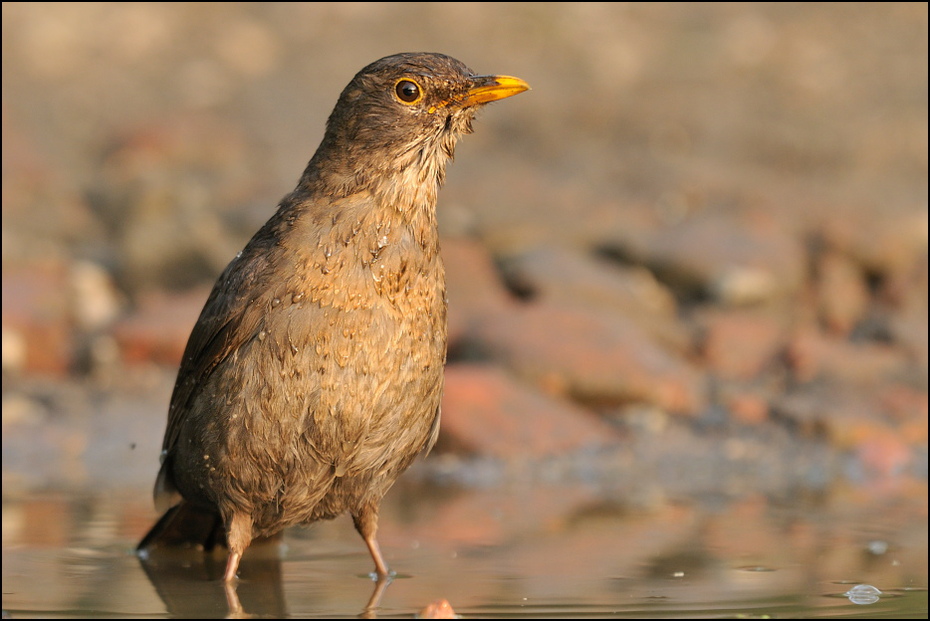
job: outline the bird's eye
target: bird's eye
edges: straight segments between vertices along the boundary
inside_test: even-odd
[[[421,100],[423,96],[422,90],[417,83],[410,79],[405,78],[399,80],[395,85],[395,94],[401,101],[407,104],[414,104]]]

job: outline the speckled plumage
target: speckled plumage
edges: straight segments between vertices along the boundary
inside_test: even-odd
[[[446,300],[435,213],[436,198],[458,135],[469,133],[475,112],[482,104],[527,90],[525,82],[504,76],[476,76],[459,61],[440,54],[400,54],[376,61],[358,73],[342,93],[328,121],[325,137],[294,190],[220,276],[190,336],[170,404],[161,467],[155,486],[156,505],[168,512],[139,545],[145,551],[171,541],[208,539],[213,528],[223,526],[230,553],[225,579],[234,579],[241,556],[253,538],[271,536],[289,526],[349,514],[368,545],[380,576],[388,573],[375,539],[379,502],[399,475],[437,439],[446,345]],[[194,513],[217,518],[195,529]],[[418,92],[422,97],[411,103],[402,99]],[[164,536],[170,522],[176,535]]]

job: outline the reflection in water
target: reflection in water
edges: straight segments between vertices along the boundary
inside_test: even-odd
[[[198,618],[223,616],[230,618],[270,617],[281,618],[288,616],[282,580],[281,561],[276,551],[279,546],[278,542],[268,542],[253,549],[240,565],[239,578],[235,583],[224,583],[225,551],[208,553],[195,549],[159,549],[150,554],[139,554],[140,564],[164,604],[169,616],[176,618]],[[359,615],[363,618],[375,618],[382,598],[391,581],[391,577],[375,579],[371,595],[361,607]]]
[[[195,618],[252,615],[278,617],[288,616],[282,583],[281,562],[278,558],[260,557],[251,561],[242,573],[248,576],[234,585],[227,585],[222,579],[226,560],[198,550],[159,550],[147,558],[140,557],[140,564],[163,602],[169,615],[176,618]]]
[[[462,617],[627,615],[632,617],[745,616],[843,617],[861,615],[866,608],[873,617],[926,617],[927,487],[922,483],[888,496],[842,487],[816,496],[774,497],[756,494],[739,497],[670,501],[648,497],[640,504],[582,486],[515,486],[504,489],[435,491],[401,484],[387,504],[383,546],[389,563],[402,572],[390,582],[373,583],[366,551],[360,548],[350,519],[287,530],[282,543],[256,547],[243,563],[238,583],[228,589],[221,580],[226,552],[158,550],[142,562],[131,550],[140,535],[150,526],[152,511],[147,495],[138,491],[77,496],[37,495],[3,499],[3,612],[17,618],[131,616],[182,618],[240,616],[299,617],[409,617],[432,602],[447,601]],[[857,584],[873,585],[882,592],[878,600],[865,606],[849,598]]]

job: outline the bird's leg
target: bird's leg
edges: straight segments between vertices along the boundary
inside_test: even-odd
[[[240,561],[245,550],[250,545],[252,538],[252,520],[250,516],[242,513],[235,513],[228,522],[227,531],[227,542],[229,550],[229,555],[224,576],[224,581],[228,583],[235,579]]]
[[[370,503],[365,505],[357,511],[352,513],[354,524],[356,529],[365,542],[374,561],[377,574],[380,580],[389,576],[389,570],[382,556],[376,537],[378,521],[378,507],[376,503]]]
[[[241,557],[241,553],[230,552],[224,574],[224,581],[228,583],[233,581],[237,577],[236,575]]]

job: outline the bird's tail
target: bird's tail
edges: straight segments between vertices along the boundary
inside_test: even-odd
[[[212,550],[217,544],[225,545],[225,530],[223,522],[218,514],[187,502],[183,502],[170,508],[153,526],[137,546],[137,553],[147,553],[158,548],[201,548],[206,551]]]

